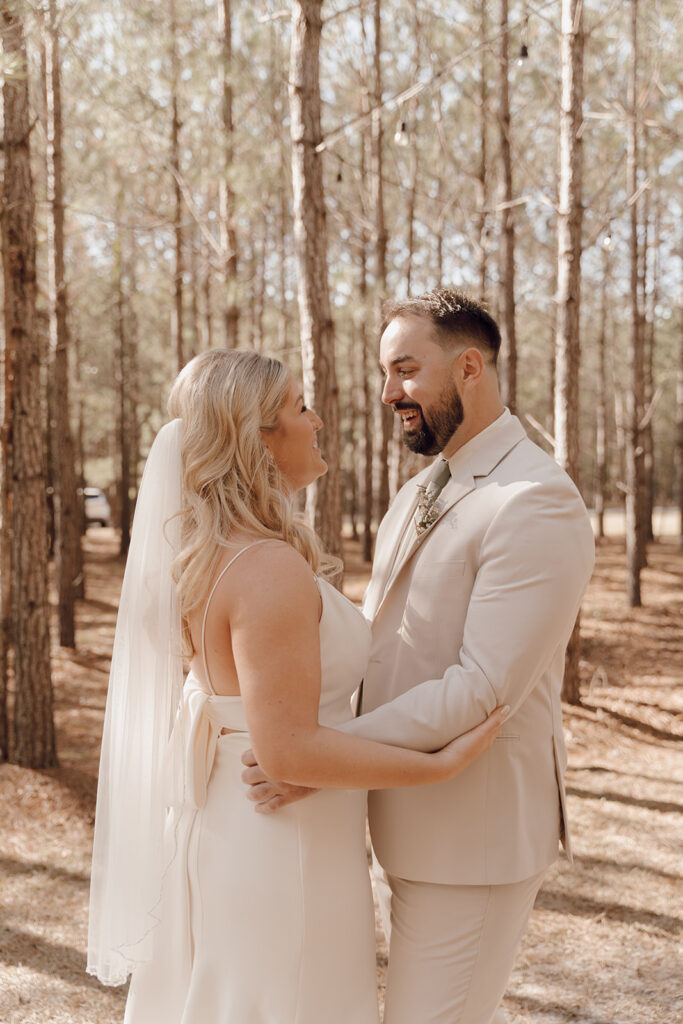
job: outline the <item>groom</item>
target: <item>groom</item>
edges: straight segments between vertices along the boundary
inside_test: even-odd
[[[506,1019],[499,1006],[518,946],[546,870],[556,857],[560,838],[569,852],[563,774],[566,758],[562,734],[560,697],[565,651],[594,561],[593,537],[585,507],[571,479],[527,437],[519,421],[501,404],[496,367],[501,334],[484,308],[457,292],[441,289],[387,307],[379,354],[385,377],[382,401],[402,417],[404,442],[414,451],[441,458],[402,487],[380,526],[364,612],[373,624],[373,644],[362,692],[362,714],[347,727],[354,735],[430,751],[483,720],[496,705],[509,704],[512,711],[493,747],[453,781],[438,785],[370,792],[369,817],[374,852],[383,869],[378,885],[390,948],[384,1024],[502,1024]],[[273,810],[302,792],[268,783],[256,766],[245,771],[245,780],[257,783],[251,797]]]

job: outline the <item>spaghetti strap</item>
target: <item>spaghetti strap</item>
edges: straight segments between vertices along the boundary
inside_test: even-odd
[[[205,639],[205,630],[209,607],[214,594],[221,580],[227,571],[236,560],[246,551],[258,545],[266,542],[272,538],[265,538],[265,539],[248,544],[237,552],[222,569],[215,581],[207,599],[201,627],[201,647],[202,661],[207,682],[212,694],[217,694],[211,682],[206,658]]]

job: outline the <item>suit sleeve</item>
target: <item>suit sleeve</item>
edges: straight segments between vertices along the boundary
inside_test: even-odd
[[[594,539],[587,514],[579,495],[564,484],[551,490],[547,485],[531,485],[511,496],[496,513],[487,530],[480,549],[479,567],[471,594],[458,661],[447,668],[442,677],[421,682],[393,700],[343,726],[344,731],[360,737],[426,751],[437,750],[453,738],[484,720],[497,705],[509,704],[513,715],[560,651],[565,651],[594,562]],[[443,629],[449,628],[445,612],[437,611],[444,617]]]

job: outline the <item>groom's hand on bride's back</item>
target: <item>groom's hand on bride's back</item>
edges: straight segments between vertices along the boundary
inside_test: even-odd
[[[241,775],[241,779],[247,786],[247,798],[255,803],[255,810],[259,813],[269,813],[309,796],[318,791],[315,789],[274,781],[267,777],[259,765],[252,749],[248,749],[241,756],[242,763],[246,766]]]

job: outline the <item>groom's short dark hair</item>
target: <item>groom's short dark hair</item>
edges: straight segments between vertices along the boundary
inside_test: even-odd
[[[383,308],[382,334],[391,321],[398,317],[419,316],[429,320],[434,327],[437,341],[447,347],[467,342],[490,354],[495,365],[501,344],[500,331],[495,321],[483,306],[458,290],[446,288],[436,288],[417,297],[387,302]]]

